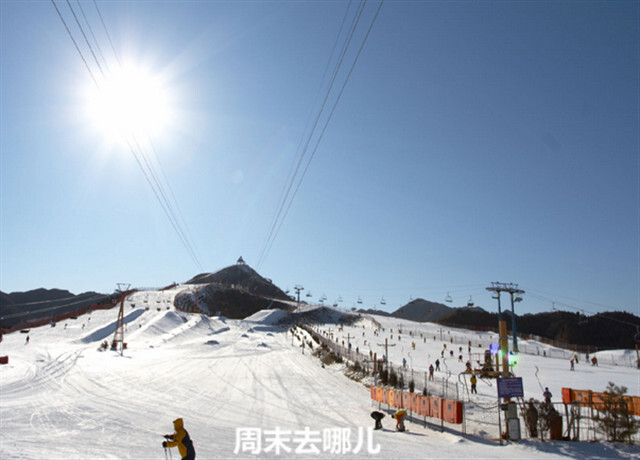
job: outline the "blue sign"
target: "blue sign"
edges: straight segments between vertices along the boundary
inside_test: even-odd
[[[522,377],[517,377],[515,378],[498,378],[497,380],[498,398],[507,398],[524,397]]]

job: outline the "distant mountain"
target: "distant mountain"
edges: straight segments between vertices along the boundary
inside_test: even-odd
[[[189,289],[177,294],[174,302],[177,308],[187,311],[200,311],[209,315],[219,314],[232,319],[242,319],[264,309],[270,308],[291,309],[290,297],[269,279],[263,277],[250,267],[240,258],[237,264],[222,269],[216,272],[199,274],[184,284],[200,285],[197,289]]]
[[[624,312],[613,312],[601,313],[591,316],[586,316],[577,312],[555,311],[535,314],[516,315],[516,327],[518,336],[529,336],[546,341],[554,341],[568,345],[577,345],[585,349],[633,349],[640,340],[640,317]],[[466,308],[458,308],[435,321],[439,324],[468,329],[498,331],[498,315],[481,310]],[[511,314],[508,310],[503,313],[509,331],[511,331]]]
[[[8,293],[0,292],[0,328],[5,329],[17,328],[40,322],[46,323],[50,320],[58,316],[73,313],[94,305],[109,303],[113,300],[113,295],[107,295],[94,292],[87,292],[76,295],[67,290],[39,288],[31,291]]]
[[[36,289],[24,292],[14,292],[7,295],[10,297],[14,304],[23,304],[46,301],[57,300],[72,298],[76,296],[67,290],[38,288]]]
[[[200,274],[187,281],[185,284],[217,284],[229,288],[241,290],[260,297],[271,298],[281,300],[290,300],[289,296],[278,287],[274,285],[270,279],[264,278],[248,265],[243,262],[241,257],[240,260],[242,262],[222,269],[216,272]]]
[[[450,313],[454,309],[443,304],[432,302],[419,298],[412,301],[390,314],[392,316],[404,319],[420,322],[432,322]]]

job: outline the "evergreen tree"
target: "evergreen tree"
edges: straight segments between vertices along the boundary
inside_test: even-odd
[[[595,408],[599,413],[593,419],[598,423],[600,428],[604,433],[609,441],[614,441],[631,442],[631,437],[638,432],[640,425],[638,421],[631,413],[626,396],[627,388],[623,386],[616,386],[613,382],[609,382],[608,387],[602,395],[602,403],[596,405]]]

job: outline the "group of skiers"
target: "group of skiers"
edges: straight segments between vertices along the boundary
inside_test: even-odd
[[[575,354],[574,355],[570,361],[570,370],[575,370],[575,364],[578,364],[578,356],[579,355]],[[598,366],[598,361],[597,357],[593,356],[590,360],[593,368],[593,366]],[[589,354],[587,354],[586,357],[587,361],[589,361]]]

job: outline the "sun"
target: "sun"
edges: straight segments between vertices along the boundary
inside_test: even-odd
[[[152,137],[162,133],[169,126],[171,117],[167,86],[158,75],[153,75],[141,67],[129,64],[122,66],[108,74],[89,90],[86,105],[89,118],[95,128],[105,134],[110,141],[124,140],[129,141],[133,138]]]

